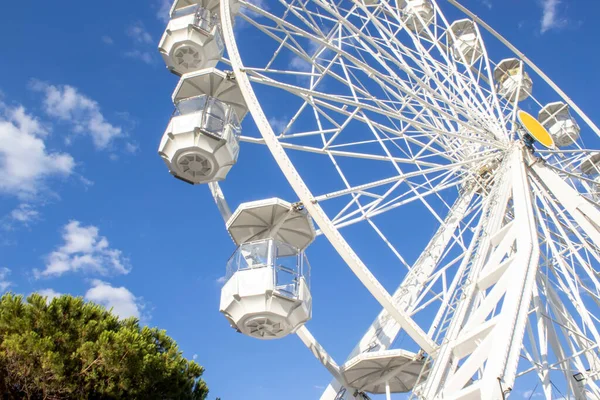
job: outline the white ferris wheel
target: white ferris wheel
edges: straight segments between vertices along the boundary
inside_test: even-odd
[[[367,399],[374,394],[408,393],[415,399],[506,399],[532,381],[545,398],[600,399],[600,153],[597,149],[600,130],[542,71],[499,34],[455,0],[176,0],[159,49],[169,69],[182,78],[172,96],[176,109],[158,150],[173,176],[192,184],[208,184],[237,249],[228,262],[220,309],[235,330],[258,339],[276,339],[295,333],[334,378],[320,399]],[[305,252],[314,240],[327,240],[383,309],[346,360],[333,360],[304,325],[312,316],[310,269]],[[267,199],[241,204],[232,212],[224,196],[227,176],[241,154],[250,158],[255,145],[266,145],[298,198]],[[402,284],[390,294],[372,272],[374,267],[401,270]],[[434,234],[422,241],[415,258],[415,245],[422,235],[414,235],[416,215]],[[256,137],[245,132],[251,119],[258,128]],[[401,347],[393,345],[401,332],[405,337]],[[374,243],[366,250],[361,238]]]

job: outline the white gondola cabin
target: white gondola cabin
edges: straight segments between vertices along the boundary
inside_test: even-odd
[[[591,177],[600,175],[600,152],[595,152],[584,160],[581,165],[581,172],[586,175],[593,176]]]
[[[220,21],[218,14],[219,1],[202,0],[193,2],[183,1],[177,1],[173,7],[170,20],[159,44],[159,50],[169,70],[177,75],[180,75],[205,68],[215,67],[221,58],[225,47],[222,37]]]
[[[234,329],[246,335],[265,340],[282,338],[295,331],[306,323],[312,317],[312,299],[310,291],[310,267],[303,250],[314,240],[315,232],[312,222],[307,213],[280,199],[271,199],[242,204],[229,220],[227,226],[232,237],[239,246],[227,264],[226,283],[222,287],[220,309]]]
[[[213,13],[219,15],[220,11],[220,0],[175,0],[171,7],[170,14],[171,18],[175,18],[181,11],[191,6],[201,5],[205,8],[209,10]],[[230,0],[232,14],[235,16],[239,11],[240,7],[239,0]]]
[[[570,114],[568,105],[562,102],[556,102],[546,105],[539,113],[538,120],[548,131],[553,138],[555,145],[559,147],[563,147],[568,146],[576,142],[580,136],[580,128],[576,121]]]
[[[211,68],[183,75],[173,95],[173,101],[176,107],[176,112],[169,124],[160,144],[159,153],[173,176],[192,184],[200,184],[223,180],[233,165],[237,162],[239,151],[240,122],[248,112],[237,82],[224,72]]]
[[[454,22],[450,27],[453,35],[449,35],[449,41],[452,47],[455,60],[462,63],[466,62],[467,65],[471,65],[481,58],[483,54],[482,48],[474,21],[467,19],[463,19]]]
[[[499,95],[511,102],[514,102],[518,97],[518,101],[523,101],[532,95],[533,82],[528,74],[524,69],[524,66],[520,60],[516,59],[505,59],[500,62],[494,71],[494,78],[497,84],[497,90]]]
[[[403,22],[405,23],[408,29],[417,34],[423,34],[426,28],[433,23],[434,17],[434,8],[431,0],[397,0],[397,6],[401,12]]]
[[[412,391],[420,378],[424,381],[427,377],[426,361],[423,356],[403,350],[386,350],[388,351],[369,352],[361,354],[351,359],[341,367],[342,374],[348,385],[360,392],[365,392],[373,394],[398,393],[406,393]]]
[[[600,152],[595,152],[582,162],[580,167],[581,173],[592,179],[595,182],[588,185],[590,194],[595,201],[600,202]]]

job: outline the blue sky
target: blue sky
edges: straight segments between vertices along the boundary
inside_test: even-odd
[[[122,316],[138,315],[144,323],[166,329],[189,358],[194,358],[207,369],[205,377],[214,395],[227,400],[318,399],[330,376],[294,336],[275,342],[260,342],[236,334],[218,312],[220,286],[218,281],[234,248],[207,188],[191,187],[171,178],[156,151],[172,110],[170,97],[178,78],[166,72],[156,48],[165,26],[165,5],[158,0],[134,1],[107,0],[100,2],[4,2],[0,14],[0,35],[4,38],[0,66],[0,290],[28,294],[32,292],[76,294],[115,308]],[[595,120],[600,120],[596,93],[600,92],[597,16],[600,12],[600,2],[566,0],[464,0],[467,5],[529,56]],[[338,361],[342,362],[379,310],[378,306],[322,237],[308,251],[313,269],[314,316],[308,327]],[[276,196],[292,200],[296,198],[264,147],[248,145],[225,187],[231,204]],[[390,291],[401,281],[400,273],[380,265],[374,272]],[[250,117],[244,123],[245,132],[256,131]],[[436,227],[425,226],[418,235],[426,235]],[[240,36],[240,47],[251,45]]]

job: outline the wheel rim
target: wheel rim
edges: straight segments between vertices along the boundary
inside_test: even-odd
[[[365,285],[384,306],[389,303],[390,308],[395,308],[393,298],[384,291],[366,266],[338,231],[343,225],[337,224],[322,207],[320,202],[327,200],[327,196],[335,196],[335,192],[313,196],[285,149],[296,149],[294,145],[284,141],[273,129],[274,122],[268,118],[254,89],[261,78],[266,86],[277,87],[284,91],[294,91],[305,97],[315,94],[297,86],[291,87],[288,82],[276,82],[259,75],[257,69],[245,66],[234,38],[232,25],[226,22],[230,19],[225,17],[224,33],[231,64],[253,117],[261,132],[262,138],[246,138],[246,141],[263,142],[267,145],[299,198],[309,211],[327,238],[353,271]],[[443,143],[447,149],[456,151],[450,157],[453,166],[458,170],[467,164],[470,172],[491,166],[490,161],[500,162],[498,154],[504,155],[511,146],[510,142],[517,137],[517,125],[514,117],[518,109],[515,105],[501,99],[495,93],[495,89],[490,87],[490,92],[495,98],[488,99],[489,105],[487,112],[475,113],[469,117],[478,124],[478,137],[465,139],[459,128],[468,126],[461,118],[462,114],[459,106],[454,110],[456,115],[452,120],[456,125],[456,133],[452,132],[448,136],[459,140],[453,146],[451,139]],[[576,172],[576,167],[585,161],[590,154],[581,141],[577,141],[571,149],[554,151],[550,150],[539,151],[553,168],[573,187],[581,191],[581,182],[594,181]],[[431,168],[424,175],[450,169],[446,163],[446,169],[435,170],[436,166],[427,165],[423,162],[415,171],[409,171],[407,180],[419,175],[418,171],[427,167]],[[368,107],[367,100],[364,104],[357,101],[343,101],[347,108],[360,105],[362,109],[388,117],[386,113]],[[445,190],[457,187],[472,180],[473,175],[463,174],[462,179],[454,181],[454,185],[443,188]],[[480,94],[473,93],[465,96],[464,104],[471,104]],[[342,151],[329,151],[326,155],[331,158],[335,166],[335,157],[342,157]],[[330,105],[335,101],[321,93],[322,105]],[[359,192],[355,187],[360,185],[348,185],[346,196]],[[261,10],[243,1],[242,6],[260,14]],[[361,122],[367,125],[377,122],[376,118],[365,118]],[[223,15],[228,15],[229,6],[225,4],[221,7]],[[483,156],[475,160],[468,157],[475,153]],[[436,18],[444,18],[436,5]],[[458,201],[460,197],[457,192],[449,202]],[[371,184],[385,180],[387,178],[372,179]],[[478,146],[464,149],[466,142]],[[488,60],[487,72],[491,76],[491,65]],[[293,124],[287,123],[283,129],[284,133]],[[384,127],[377,126],[372,130],[380,129],[380,133],[385,131]],[[462,188],[463,194],[472,186],[467,185]],[[435,111],[444,116],[444,109],[440,108]],[[413,122],[413,127],[420,125],[418,120]],[[364,6],[361,10],[366,13],[369,9]],[[309,75],[315,73],[314,64]],[[314,2],[326,7],[325,2]],[[394,142],[388,136],[384,141]],[[532,183],[541,187],[541,181]],[[423,349],[428,343],[419,343]],[[378,210],[384,212],[392,209],[382,209]],[[316,147],[306,151],[314,152]],[[299,136],[309,132],[299,132]],[[337,111],[342,110],[344,106],[340,106]],[[425,129],[424,123],[419,128]],[[540,218],[549,218],[549,216],[541,216]],[[395,182],[390,179],[389,185]],[[474,167],[472,163],[480,163]],[[442,22],[448,27],[447,21]],[[414,116],[420,116],[417,111]],[[587,252],[591,254],[598,256],[593,252]],[[380,137],[376,142],[381,143]],[[480,190],[487,190],[485,186]],[[546,207],[553,207],[549,203]],[[377,215],[374,211],[372,217]],[[403,317],[396,315],[397,319]]]

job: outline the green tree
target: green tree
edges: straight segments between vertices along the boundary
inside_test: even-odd
[[[6,293],[0,300],[0,399],[184,399],[205,400],[208,394],[208,389],[204,381],[200,379],[204,369],[196,363],[185,359],[174,341],[163,331],[153,328],[141,327],[135,318],[121,320],[100,306],[71,296],[61,296],[48,303],[44,297],[34,294],[25,299],[21,296]]]

